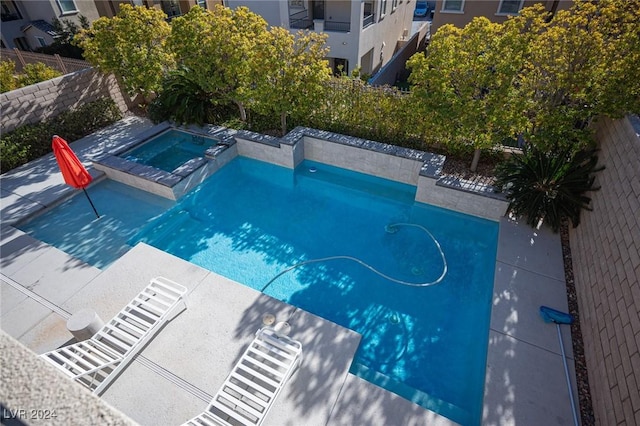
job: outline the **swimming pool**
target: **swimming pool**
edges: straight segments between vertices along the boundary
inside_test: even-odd
[[[85,196],[75,196],[24,224],[19,224],[18,228],[38,239],[56,247],[98,268],[105,268],[131,249],[129,240],[138,232],[140,228],[175,205],[174,201],[111,180],[105,179],[87,189],[101,218],[97,219]]]
[[[141,145],[123,153],[119,156],[127,160],[151,166],[169,172],[171,172],[191,159],[199,157],[204,157],[206,150],[218,142],[214,139],[178,130],[172,129],[160,134],[145,142]]]
[[[353,373],[462,424],[480,424],[498,228],[497,223],[414,202],[415,187],[307,161],[303,162],[295,171],[239,156],[175,204],[157,206],[166,207],[163,213],[141,204],[138,210],[154,210],[145,219],[126,221],[126,231],[118,235],[119,242],[125,235],[130,246],[142,241],[360,333],[364,336],[351,369]],[[411,226],[388,227],[395,223],[417,224],[432,233],[447,258],[447,271],[441,283],[427,287],[413,287],[390,281],[359,263],[345,258],[305,264],[282,273],[297,264],[310,260],[338,256],[353,257],[395,280],[416,283],[435,281],[441,274],[444,266],[437,245],[422,229]],[[108,199],[108,192],[95,189],[92,194],[97,204]],[[77,198],[73,213],[87,209],[86,222],[92,222],[90,212]],[[40,237],[37,223],[31,231],[37,237],[56,246],[56,242]]]

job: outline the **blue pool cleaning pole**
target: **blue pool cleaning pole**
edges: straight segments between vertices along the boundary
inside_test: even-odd
[[[563,362],[571,405],[574,423],[575,426],[579,426],[579,424],[576,407],[575,405],[569,373],[560,326],[560,324],[572,324],[574,320],[573,316],[567,313],[562,312],[546,306],[540,306],[540,315],[545,322],[552,322],[556,324]]]

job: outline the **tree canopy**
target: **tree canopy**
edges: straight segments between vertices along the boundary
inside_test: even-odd
[[[476,19],[462,29],[449,25],[442,26],[432,39],[427,53],[414,55],[407,64],[411,70],[410,81],[413,85],[411,95],[417,108],[426,117],[421,122],[427,132],[432,134],[436,142],[442,143],[452,149],[469,146],[476,152],[472,169],[476,167],[480,150],[492,148],[517,133],[523,123],[522,106],[515,81],[522,66],[524,49],[518,30],[515,26],[492,23],[486,18],[482,17]]]
[[[141,94],[147,99],[161,89],[161,82],[168,70],[172,69],[174,62],[172,56],[164,46],[172,28],[166,21],[166,16],[160,9],[121,4],[119,13],[113,18],[102,17],[92,23],[90,28],[79,32],[74,41],[84,50],[84,58],[103,72],[112,73],[122,82],[124,88],[130,95]]]
[[[186,121],[200,106],[225,111],[235,104],[244,122],[248,111],[279,118],[281,130],[285,133],[289,122],[306,125],[323,125],[328,129],[397,142],[402,138],[413,147],[444,146],[448,152],[474,152],[474,167],[482,150],[492,150],[508,139],[521,139],[544,150],[572,148],[574,152],[591,143],[590,122],[600,114],[619,117],[629,112],[640,112],[640,0],[576,0],[570,10],[560,10],[553,16],[540,5],[525,9],[502,24],[478,17],[462,29],[445,24],[432,38],[426,53],[419,53],[409,61],[411,94],[405,97],[388,88],[378,89],[338,79],[329,84],[325,36],[315,33],[292,34],[284,28],[269,27],[263,18],[242,7],[233,10],[217,5],[211,11],[195,6],[188,13],[167,23],[161,10],[123,4],[116,18],[100,18],[76,37],[88,60],[104,72],[114,72],[129,93],[140,93],[148,97],[162,90],[163,80],[171,90],[162,110],[181,104],[180,119]],[[203,113],[197,120],[212,116]]]
[[[287,115],[295,112],[299,118],[313,111],[321,99],[326,88],[325,84],[331,77],[331,71],[325,58],[328,52],[325,43],[327,38],[326,34],[299,31],[295,36],[285,29],[278,27],[272,27],[263,43],[258,46],[255,67],[261,71],[257,80],[256,90],[257,98],[260,102],[256,105],[257,109],[267,112],[272,111],[281,117],[281,132],[286,134],[287,126]]]
[[[438,142],[450,146],[470,143],[477,149],[491,149],[508,137],[519,137],[544,149],[564,149],[567,145],[579,150],[592,143],[590,124],[600,113],[615,117],[640,110],[640,24],[640,0],[603,0],[596,2],[576,0],[571,9],[559,11],[553,16],[540,4],[520,10],[520,14],[501,24],[491,23],[484,18],[476,18],[462,29],[447,25],[441,27],[433,37],[426,53],[416,55],[410,60],[412,93],[416,106],[424,115],[423,124]]]
[[[81,48],[73,43],[75,37],[80,30],[90,28],[90,24],[89,19],[82,15],[77,16],[80,25],[68,19],[62,19],[54,18],[52,22],[56,35],[52,44],[37,48],[36,52],[52,55],[57,54],[64,57],[83,59],[83,52]]]
[[[617,117],[640,109],[640,73],[637,65],[640,58],[640,2],[636,0],[603,0],[599,2],[576,1],[570,10],[560,10],[552,17],[540,5],[525,9],[513,20],[521,25],[528,33],[522,35],[528,39],[528,50],[524,66],[520,74],[519,87],[523,100],[528,103],[527,111],[528,125],[523,132],[527,140],[547,149],[564,149],[564,145],[573,145],[576,150],[589,145],[592,141],[589,123],[601,114]]]
[[[246,120],[246,105],[254,99],[253,86],[261,70],[256,67],[255,56],[256,46],[262,43],[267,35],[267,23],[262,17],[249,11],[245,6],[233,10],[217,4],[211,11],[196,7],[192,8],[187,14],[172,21],[172,29],[168,44],[169,49],[174,53],[178,63],[192,73],[193,80],[198,83],[203,90],[211,94],[213,101],[217,103],[234,102],[239,108],[242,120]]]

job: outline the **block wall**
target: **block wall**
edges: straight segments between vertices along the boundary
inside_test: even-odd
[[[580,226],[571,230],[570,239],[575,283],[592,399],[597,425],[640,425],[640,135],[640,120],[636,117],[629,117],[619,120],[602,119],[597,125],[597,137],[600,146],[599,161],[607,168],[597,175],[596,182],[602,189],[591,194],[593,211],[582,213]]]
[[[2,132],[7,132],[26,124],[36,123],[54,117],[67,110],[76,108],[100,98],[109,96],[113,99],[118,107],[123,113],[128,110],[126,102],[113,75],[105,75],[91,68],[69,74],[53,79],[0,94],[0,100],[1,116],[0,120]]]

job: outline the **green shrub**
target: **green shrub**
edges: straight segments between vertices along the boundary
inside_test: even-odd
[[[163,81],[163,89],[159,96],[149,105],[149,115],[152,120],[156,122],[160,122],[166,120],[172,120],[178,123],[185,124],[194,124],[202,125],[207,122],[211,122],[213,105],[211,101],[211,95],[202,89],[196,81],[190,76],[190,72],[185,69],[179,69],[170,73]]]
[[[51,141],[53,135],[58,134],[70,142],[81,138],[118,120],[122,117],[121,112],[111,98],[103,98],[84,105],[74,110],[65,112],[49,120],[35,124],[26,125],[4,134],[0,138],[0,151],[2,155],[0,166],[0,172],[4,173],[19,166],[51,152]]]
[[[534,146],[525,146],[522,154],[517,154],[498,166],[496,172],[497,186],[506,191],[510,203],[508,208],[519,217],[525,217],[527,224],[535,228],[541,220],[552,228],[554,232],[558,231],[564,219],[569,219],[574,227],[578,226],[582,209],[591,210],[589,205],[591,200],[584,193],[600,189],[594,187],[595,173],[603,169],[603,167],[597,167],[596,149],[591,149],[572,154],[570,149],[552,152],[545,152]]]
[[[23,69],[22,73],[15,73],[15,63],[10,60],[0,62],[0,93],[2,93],[51,79],[63,75],[58,71],[49,67],[42,63],[27,64]]]
[[[49,80],[62,75],[62,73],[42,63],[32,63],[24,66],[22,73],[18,75],[18,83],[19,87],[22,87],[38,83],[44,81]]]
[[[0,93],[8,92],[17,88],[17,80],[15,76],[15,62],[7,60],[0,61]]]

